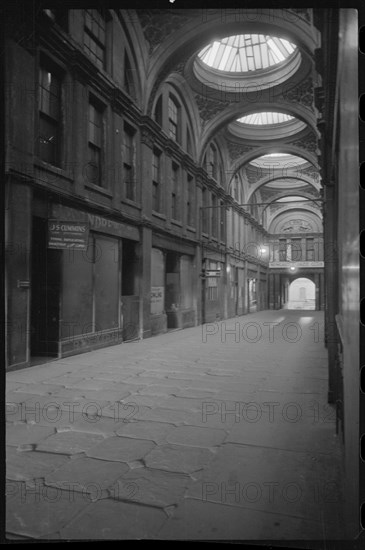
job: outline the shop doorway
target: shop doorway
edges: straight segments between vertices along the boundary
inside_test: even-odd
[[[297,278],[289,284],[288,301],[285,308],[290,309],[294,309],[315,310],[315,285],[310,279],[306,278]]]
[[[30,353],[32,362],[35,358],[58,357],[59,351],[60,300],[61,268],[61,250],[55,250],[47,248],[47,220],[33,216],[32,233],[31,287],[31,320],[30,343]]]

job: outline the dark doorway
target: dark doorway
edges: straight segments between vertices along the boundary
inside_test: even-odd
[[[32,231],[32,251],[31,274],[31,328],[30,349],[32,357],[57,357],[59,345],[60,289],[61,257],[62,251],[47,248],[47,220],[34,216]]]

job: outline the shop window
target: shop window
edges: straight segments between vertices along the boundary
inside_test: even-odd
[[[301,240],[300,238],[298,239],[291,239],[291,260],[294,261],[301,261],[302,255],[301,244]]]
[[[135,201],[136,199],[136,179],[135,175],[136,169],[136,138],[135,140],[136,132],[132,127],[127,124],[124,125],[123,140],[123,159],[124,175],[125,197],[130,200]]]
[[[314,239],[312,238],[307,238],[306,241],[306,260],[309,261],[313,261],[315,260],[315,256]]]
[[[122,296],[128,296],[137,295],[138,293],[137,283],[138,279],[138,258],[136,252],[136,245],[134,241],[123,239],[122,248]]]
[[[56,71],[45,64],[40,67],[39,74],[39,157],[44,161],[56,166],[60,166],[60,155],[62,130],[61,119],[61,80],[60,76]]]
[[[155,149],[154,148],[152,155],[152,209],[157,212],[160,212],[161,206],[161,202],[160,204],[161,198],[161,152]]]
[[[106,21],[98,9],[90,9],[85,10],[84,33],[84,49],[87,54],[99,68],[103,69],[105,68],[106,54]]]
[[[171,96],[169,96],[168,103],[168,109],[169,131],[169,136],[173,139],[178,142],[180,141],[179,128],[180,111],[180,107],[176,100]]]
[[[193,265],[192,258],[187,255],[182,255],[180,259],[180,265],[181,287],[181,307],[184,309],[193,308],[193,298],[194,294],[193,289]]]
[[[189,173],[187,176],[187,201],[186,205],[187,217],[187,225],[194,227],[195,225],[195,202],[196,204],[195,197],[195,190],[194,179]]]
[[[133,72],[130,63],[128,55],[125,52],[124,63],[124,87],[127,94],[134,98],[136,97],[135,90],[134,80],[133,76]]]
[[[207,277],[206,281],[207,289],[207,300],[210,301],[214,301],[218,300],[219,295],[218,292],[218,278],[216,277]],[[210,262],[209,269],[211,270],[215,270],[219,269],[219,268],[218,264],[214,262]]]
[[[89,159],[87,175],[89,183],[96,185],[102,186],[102,165],[103,143],[103,109],[99,103],[92,98],[90,98],[89,107],[88,136],[88,153]]]
[[[119,255],[119,244],[118,240],[110,237],[98,236],[95,239],[94,275],[94,329],[96,332],[119,327],[119,268],[120,264]]]
[[[151,314],[163,314],[165,307],[165,260],[163,252],[160,250],[152,247],[151,254]]]
[[[171,218],[175,220],[180,220],[180,203],[179,205],[180,197],[180,187],[179,189],[180,181],[180,170],[178,165],[172,162],[172,171],[171,194]]]

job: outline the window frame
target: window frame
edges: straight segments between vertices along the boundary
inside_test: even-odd
[[[89,93],[88,112],[88,132],[87,136],[88,142],[88,151],[89,165],[95,162],[95,158],[89,158],[97,153],[99,157],[98,162],[98,170],[97,183],[90,180],[89,183],[103,188],[104,158],[105,147],[104,145],[105,137],[104,120],[106,107],[93,95]],[[91,125],[92,121],[90,116],[91,112],[91,108],[97,113],[100,123],[98,127],[95,123],[94,125],[100,129],[99,134],[99,143],[97,140],[91,139]]]
[[[47,58],[41,56],[39,61],[38,72],[38,90],[37,109],[38,129],[37,154],[40,160],[58,168],[62,168],[63,138],[64,140],[63,107],[63,91],[64,71]],[[48,125],[54,128],[56,138],[51,160],[49,154],[42,154],[42,146],[46,145],[46,136],[42,136],[42,127]],[[41,90],[46,90],[42,85],[43,82],[42,73],[47,73],[51,75],[51,82],[49,90],[49,110],[43,109],[43,101],[44,95]],[[54,99],[52,102],[52,95],[55,96],[51,91],[52,77],[57,83],[58,93],[56,96],[57,99],[57,114],[51,111],[54,106]],[[52,137],[47,140],[49,144]]]
[[[83,49],[86,53],[89,59],[91,59],[98,68],[104,70],[106,69],[107,57],[106,53],[107,51],[107,19],[105,15],[101,13],[100,9],[85,9],[84,12],[83,37]],[[104,28],[102,29],[104,34],[104,41],[100,40],[100,37],[95,34],[94,29],[89,27],[87,23],[87,15],[97,24],[99,28],[99,32],[102,27],[94,16],[95,12],[99,15],[99,20],[102,20],[104,24]],[[85,38],[87,35],[89,40],[93,42],[95,46],[102,51],[102,58],[92,51],[92,50],[87,43],[86,45]]]
[[[161,213],[161,166],[162,152],[156,148],[153,148],[152,153],[152,210],[156,212]],[[157,158],[157,168],[154,162]],[[155,189],[156,191],[156,198],[154,194]],[[157,208],[154,207],[157,206]]]
[[[131,125],[125,121],[123,125],[122,148],[123,179],[123,195],[125,199],[133,202],[137,202],[137,180],[136,176],[137,164],[137,130]],[[127,150],[126,136],[132,139],[131,146]],[[126,179],[126,170],[128,170],[131,178]],[[127,155],[127,151],[132,151],[132,155]],[[131,197],[129,196],[132,189]],[[127,158],[129,162],[126,161]]]

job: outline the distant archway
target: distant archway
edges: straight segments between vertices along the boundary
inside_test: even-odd
[[[315,286],[314,282],[307,278],[301,277],[291,282],[289,286],[288,299],[285,308],[288,309],[296,309],[315,310]]]

